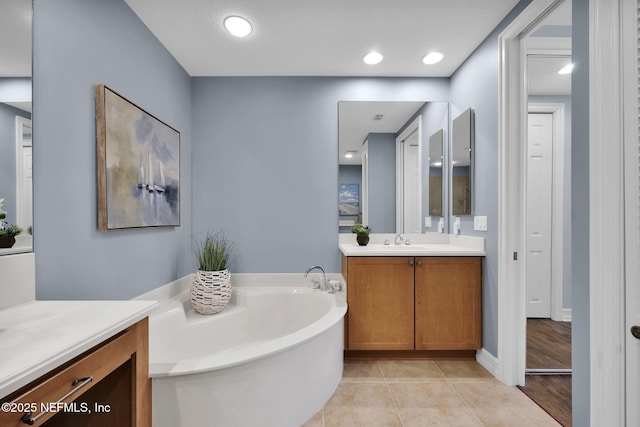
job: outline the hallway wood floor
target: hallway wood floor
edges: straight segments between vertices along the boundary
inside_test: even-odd
[[[527,319],[527,369],[566,369],[571,368],[571,322],[556,322],[549,319]],[[519,387],[522,391],[564,426],[571,426],[571,375],[526,375],[524,387]]]

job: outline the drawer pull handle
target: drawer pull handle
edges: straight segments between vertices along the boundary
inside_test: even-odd
[[[93,377],[89,376],[84,378],[75,379],[71,384],[75,387],[66,394],[59,399],[56,403],[62,403],[69,397],[75,393],[83,387],[92,381],[93,381]],[[39,419],[49,412],[44,411],[39,413],[35,417],[31,417],[32,413],[30,412],[25,413],[22,418],[22,422],[25,424],[32,425]]]
[[[413,268],[414,264],[414,261],[413,260],[408,262],[409,266],[412,266]]]

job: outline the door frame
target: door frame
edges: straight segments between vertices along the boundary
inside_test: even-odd
[[[423,148],[422,139],[422,116],[418,115],[405,129],[400,135],[396,137],[396,233],[408,233],[404,228],[404,153],[403,147],[405,139],[417,132],[418,144],[418,165],[420,178],[418,181],[418,199],[419,225],[422,230],[423,226],[422,207],[422,178],[423,174],[422,161],[422,152]]]
[[[625,314],[624,209],[623,103],[622,12],[623,0],[589,0],[589,271],[589,417],[591,425],[625,425]],[[522,201],[518,194],[523,184],[517,169],[521,164],[525,106],[524,51],[520,36],[562,0],[534,0],[499,36],[500,54],[499,231],[499,261],[498,284],[499,293],[498,364],[498,378],[509,385],[524,384],[525,342],[523,279],[523,262],[513,261],[512,253],[522,251],[523,236],[522,232],[523,210]]]
[[[640,265],[638,261],[640,257],[640,191],[638,179],[638,172],[640,168],[640,145],[638,127],[640,121],[638,115],[640,90],[632,91],[624,92],[624,104],[625,200],[630,202],[625,204],[625,238],[626,266],[625,270],[626,288],[626,329],[638,322],[636,315],[640,312]],[[638,13],[637,6],[631,2],[623,2],[622,16],[624,76],[623,87],[638,87],[639,69],[637,60],[638,56],[638,37],[640,32],[636,18]],[[626,422],[628,426],[640,425],[640,408],[637,403],[640,398],[640,368],[636,365],[640,357],[640,348],[637,341],[627,331],[626,340],[626,370],[625,374],[628,386],[626,390]]]
[[[565,144],[564,132],[565,126],[565,108],[563,103],[528,103],[528,113],[545,113],[552,114],[552,206],[552,232],[551,248],[552,254],[560,254],[560,256],[552,256],[551,275],[551,318],[555,321],[571,321],[571,309],[563,309],[563,298],[564,244],[563,234],[564,216],[564,164],[565,158],[564,154]],[[524,254],[528,253],[525,249]]]
[[[497,378],[509,385],[524,385],[526,362],[525,258],[517,254],[524,254],[525,232],[524,228],[526,211],[524,196],[526,187],[523,173],[526,162],[526,149],[525,145],[527,128],[528,100],[526,82],[526,59],[527,51],[522,35],[527,33],[536,23],[564,0],[533,0],[512,22],[499,36],[500,61],[499,76],[499,152],[498,265],[498,351]]]

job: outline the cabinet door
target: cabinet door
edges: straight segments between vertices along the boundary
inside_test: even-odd
[[[416,322],[416,350],[469,350],[481,348],[482,321],[481,317],[482,267],[480,257],[420,257],[416,259],[415,276]]]
[[[348,257],[347,295],[348,299],[348,332],[349,350],[407,350],[414,349],[414,257]]]

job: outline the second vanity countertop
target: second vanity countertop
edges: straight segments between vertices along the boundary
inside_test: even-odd
[[[481,237],[430,233],[426,234],[411,234],[403,235],[411,244],[394,245],[395,234],[370,234],[370,243],[366,246],[359,246],[356,242],[355,234],[339,234],[339,248],[344,256],[485,256],[485,239]],[[385,240],[391,244],[385,245]]]
[[[158,304],[154,301],[34,301],[0,310],[0,398],[4,397],[114,335],[141,320]]]

